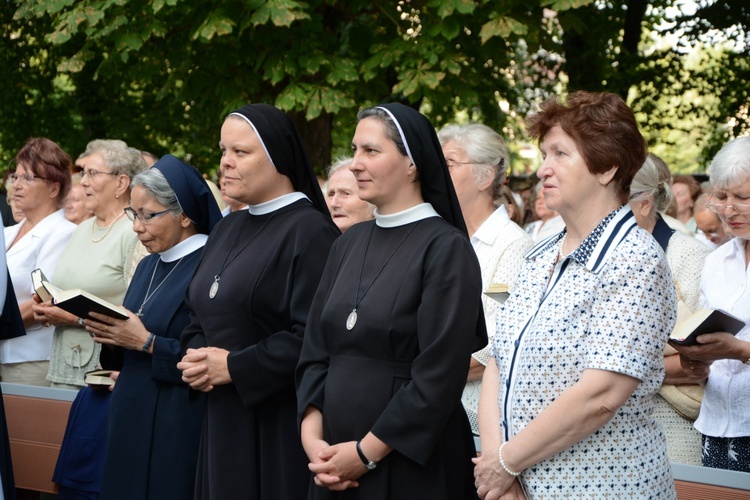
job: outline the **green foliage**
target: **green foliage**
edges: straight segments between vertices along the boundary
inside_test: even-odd
[[[0,4],[0,29],[4,40],[0,53],[0,75],[6,83],[4,99],[0,103],[0,156],[7,161],[29,135],[47,135],[76,156],[89,139],[112,136],[157,154],[169,152],[187,156],[206,173],[216,169],[219,124],[226,113],[246,102],[270,102],[291,113],[307,138],[317,167],[323,169],[333,153],[346,153],[359,107],[396,100],[421,108],[438,127],[459,117],[486,122],[512,141],[523,141],[523,117],[533,104],[567,87],[610,91],[628,95],[653,146],[672,143],[696,158],[683,164],[701,164],[729,134],[747,132],[748,63],[742,53],[728,49],[711,53],[712,62],[686,64],[683,48],[656,50],[631,45],[656,26],[685,31],[686,43],[701,43],[709,28],[728,31],[750,24],[745,0],[728,0],[729,9],[712,6],[702,8],[695,19],[680,17],[667,26],[664,11],[677,0],[606,0],[432,0],[392,2],[353,0],[40,0]],[[689,149],[678,133],[700,134]]]

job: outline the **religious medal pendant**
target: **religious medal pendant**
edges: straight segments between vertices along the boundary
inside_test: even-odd
[[[141,306],[136,314],[136,316],[140,318],[141,317],[143,316],[142,310],[143,306]]]
[[[352,311],[348,316],[346,323],[346,326],[347,330],[351,331],[354,327],[356,325],[357,319],[357,315],[356,308],[352,310]]]
[[[212,284],[209,291],[209,297],[212,299],[217,295],[219,287],[219,283],[220,277],[221,276],[215,276],[215,280]]]

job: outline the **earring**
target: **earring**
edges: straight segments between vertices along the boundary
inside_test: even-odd
[[[119,197],[119,196],[117,193],[115,197],[116,197],[117,200]]]

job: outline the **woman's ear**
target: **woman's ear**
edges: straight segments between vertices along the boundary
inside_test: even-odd
[[[118,184],[116,188],[116,197],[123,196],[127,191],[131,183],[131,179],[125,174],[120,174],[117,178]]]
[[[193,222],[184,212],[180,215],[180,223],[181,227],[186,228],[190,227]]]
[[[603,173],[597,174],[600,185],[605,186],[609,185],[613,179],[618,169],[617,165],[610,168],[610,169]]]

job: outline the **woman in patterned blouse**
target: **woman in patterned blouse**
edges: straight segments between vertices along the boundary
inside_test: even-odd
[[[521,498],[583,497],[676,498],[663,433],[651,417],[652,399],[665,375],[662,351],[675,320],[675,292],[665,256],[652,236],[638,226],[628,204],[630,182],[646,157],[646,145],[630,108],[615,94],[574,92],[564,101],[558,98],[543,103],[541,111],[528,120],[530,135],[538,139],[544,160],[538,172],[547,206],[561,214],[567,230],[540,241],[527,255],[515,288],[499,314],[490,360],[485,371],[479,410],[482,456],[476,460],[475,476],[480,498],[499,498],[500,494]]]

